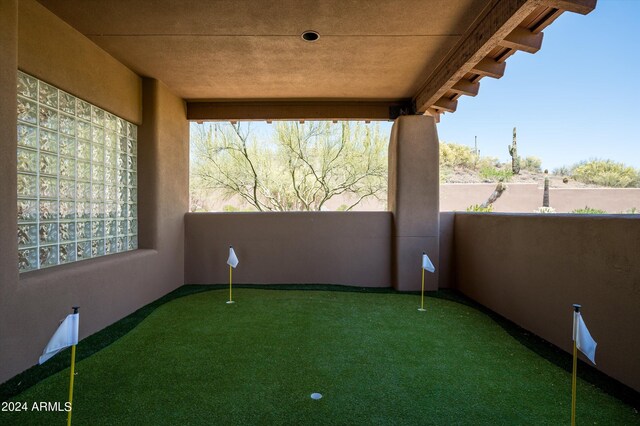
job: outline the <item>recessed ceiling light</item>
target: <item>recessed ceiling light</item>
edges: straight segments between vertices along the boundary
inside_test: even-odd
[[[308,31],[304,31],[301,35],[302,39],[305,41],[309,42],[313,42],[317,41],[320,37],[319,33],[315,31],[309,30]]]

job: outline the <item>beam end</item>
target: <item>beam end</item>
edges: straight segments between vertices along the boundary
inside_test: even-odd
[[[534,54],[539,51],[542,45],[543,37],[543,32],[534,33],[530,30],[522,27],[518,27],[506,36],[504,40],[500,42],[501,46]]]

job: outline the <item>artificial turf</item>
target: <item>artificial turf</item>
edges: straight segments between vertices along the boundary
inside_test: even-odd
[[[225,305],[226,291],[210,291],[176,299],[156,308],[150,315],[117,341],[77,363],[73,424],[439,424],[568,424],[570,412],[570,374],[519,343],[491,318],[473,307],[437,298],[427,298],[427,313],[417,312],[418,299],[415,295],[306,291],[273,291],[254,289],[237,289],[234,294],[237,304]],[[578,424],[640,424],[638,412],[585,381],[578,380]],[[10,399],[19,402],[67,401],[68,370],[60,371]],[[0,424],[64,424],[65,412],[0,412]],[[319,401],[309,398],[314,391],[324,395]]]

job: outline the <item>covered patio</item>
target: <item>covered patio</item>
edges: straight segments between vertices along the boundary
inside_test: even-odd
[[[436,273],[427,277],[427,290],[454,289],[565,351],[571,351],[570,325],[572,302],[588,306],[592,334],[599,336],[598,370],[634,390],[640,391],[640,349],[633,338],[640,335],[638,294],[640,290],[640,220],[631,216],[577,217],[570,215],[439,213],[438,123],[444,113],[453,113],[466,96],[477,96],[482,78],[500,78],[505,72],[508,57],[517,52],[536,53],[542,46],[543,30],[564,12],[587,14],[595,8],[597,0],[459,0],[347,2],[343,1],[189,2],[134,0],[127,2],[32,0],[0,0],[0,146],[2,151],[0,234],[0,384],[34,365],[51,333],[43,324],[55,324],[74,304],[83,307],[81,338],[87,337],[186,284],[223,284],[228,277],[224,264],[229,244],[233,244],[244,265],[235,275],[236,282],[248,284],[331,284],[413,291],[420,290],[420,271],[415,262],[425,250],[436,265]],[[189,121],[394,120],[389,146],[389,211],[336,213],[188,213],[189,181]],[[67,158],[62,151],[62,138],[80,148],[82,125],[89,126],[91,196],[68,199],[54,193],[49,200],[58,206],[53,218],[43,214],[45,172],[41,160],[35,171],[16,162],[16,150],[41,154],[44,134],[56,135],[55,159],[59,174],[53,181],[61,192],[63,158],[73,161],[77,186],[83,157],[75,150]],[[127,176],[123,185],[110,185],[108,159],[109,137],[125,144],[114,149],[113,174]],[[55,103],[20,86],[20,77],[60,94]],[[85,122],[79,109],[64,110],[61,97],[68,96],[92,110]],[[36,230],[35,243],[16,241],[16,225]],[[58,242],[43,241],[42,226],[55,226]],[[62,225],[73,227],[76,238],[62,242]],[[18,206],[39,205],[29,219]],[[87,224],[90,236],[81,241],[79,223]],[[62,130],[64,118],[76,124],[69,134]],[[67,217],[62,215],[62,202],[74,203]],[[29,146],[25,129],[33,129],[35,145]],[[82,219],[79,204],[85,203],[92,212]],[[62,258],[63,246],[73,251],[72,258]],[[19,106],[35,108],[34,119]],[[53,125],[46,111],[58,117]],[[22,186],[33,178],[33,188]]]

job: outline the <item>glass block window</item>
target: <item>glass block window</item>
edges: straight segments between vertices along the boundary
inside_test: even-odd
[[[129,250],[137,249],[137,126],[22,72],[18,72],[17,124],[18,136],[17,162],[18,222],[18,265],[20,272],[28,271]]]

